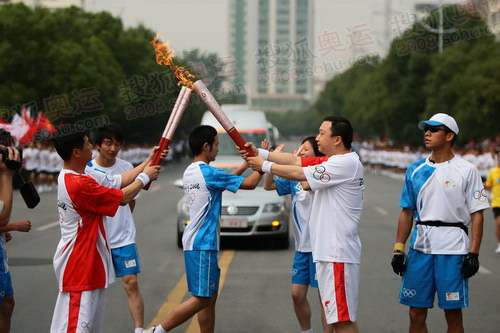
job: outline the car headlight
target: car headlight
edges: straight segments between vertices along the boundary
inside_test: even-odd
[[[265,213],[278,213],[282,211],[284,207],[285,206],[281,203],[267,203],[269,204],[265,204],[263,211]]]

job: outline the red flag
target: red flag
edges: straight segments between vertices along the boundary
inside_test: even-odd
[[[45,130],[52,133],[56,132],[56,128],[54,127],[50,121],[45,115],[42,111],[38,115],[37,123],[38,125],[38,130]]]

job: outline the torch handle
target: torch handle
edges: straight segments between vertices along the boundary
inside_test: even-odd
[[[246,141],[242,138],[240,134],[235,127],[231,128],[232,129],[227,130],[227,132],[232,139],[240,149],[243,149],[247,151],[249,157],[254,157],[255,155],[253,151],[250,147],[245,147]]]
[[[162,137],[158,145],[159,149],[155,151],[152,161],[149,166],[155,166],[160,165],[161,161],[161,154],[169,145],[170,141],[171,140],[166,138]],[[150,181],[143,189],[148,191],[151,184],[151,182]]]

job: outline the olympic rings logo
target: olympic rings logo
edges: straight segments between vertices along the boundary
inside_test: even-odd
[[[80,327],[81,325],[81,328],[85,331],[90,331],[90,330],[92,327],[92,322],[81,322]]]
[[[484,188],[481,190],[475,190],[473,193],[473,198],[480,201],[481,202],[486,202],[488,198]]]
[[[322,181],[320,182],[326,183],[330,181],[332,177],[330,176],[332,175],[327,172],[325,167],[321,165],[316,165],[318,166],[312,167],[313,173],[313,177],[317,180]]]
[[[406,297],[411,298],[415,296],[416,296],[416,290],[412,290],[405,288],[403,288],[402,293],[403,296]]]

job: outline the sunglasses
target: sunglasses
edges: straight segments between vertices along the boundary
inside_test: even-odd
[[[441,130],[446,131],[446,129],[442,127],[426,126],[424,128],[424,132],[430,131],[431,133],[435,133]]]

